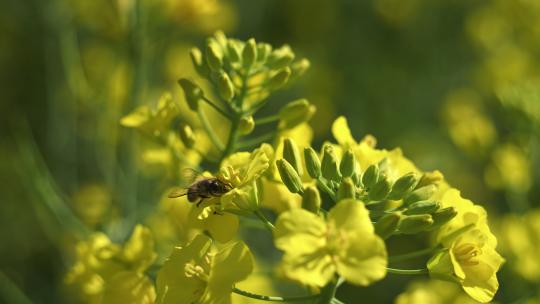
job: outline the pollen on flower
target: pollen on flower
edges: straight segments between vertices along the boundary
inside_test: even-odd
[[[186,277],[191,278],[196,278],[201,279],[201,280],[206,282],[208,278],[207,274],[205,274],[205,271],[203,267],[199,265],[198,265],[193,261],[189,261],[191,262],[186,263],[184,267],[184,273]]]

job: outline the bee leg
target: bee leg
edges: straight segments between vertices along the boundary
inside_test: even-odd
[[[200,195],[199,195],[201,199],[197,202],[196,206],[199,207],[200,207],[200,206],[203,202],[205,199],[210,198],[210,196]]]
[[[204,199],[205,198],[201,198],[196,204],[196,207],[201,207],[199,206],[203,203]]]

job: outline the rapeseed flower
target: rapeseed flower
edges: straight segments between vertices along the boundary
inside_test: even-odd
[[[383,278],[386,274],[387,256],[385,244],[381,238],[376,235],[367,210],[361,201],[350,199],[339,201],[329,212],[326,220],[314,214],[303,209],[292,209],[281,214],[277,221],[274,233],[275,243],[277,247],[285,252],[282,263],[282,269],[286,277],[300,282],[307,285],[321,287],[325,285],[333,279],[336,273],[340,275],[352,284],[366,286]]]
[[[164,304],[171,303],[180,304],[184,303],[188,304],[197,303],[211,304],[218,303],[231,303],[231,292],[235,283],[245,280],[253,269],[253,258],[247,246],[242,242],[237,242],[223,247],[216,252],[212,252],[212,242],[210,238],[204,235],[197,235],[191,242],[184,247],[175,247],[172,253],[158,273],[156,282],[158,298],[156,302]]]

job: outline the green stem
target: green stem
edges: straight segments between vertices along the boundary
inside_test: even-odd
[[[279,115],[273,115],[265,117],[257,119],[256,120],[256,125],[262,125],[272,123],[280,120],[280,119]]]
[[[223,151],[224,150],[224,146],[218,136],[215,132],[211,125],[202,109],[202,108],[199,107],[198,112],[197,110],[198,116],[204,128],[210,139],[215,146],[219,151]]]
[[[391,256],[388,257],[389,262],[397,262],[410,259],[413,258],[431,254],[432,253],[441,248],[439,247],[441,246],[436,246],[434,247],[428,248],[408,253],[399,255]]]
[[[262,143],[268,141],[272,140],[276,133],[272,132],[270,133],[262,134],[262,135],[249,139],[243,141],[238,144],[239,147],[246,148],[248,147],[257,146]]]
[[[332,280],[332,281],[322,288],[320,296],[317,302],[315,303],[320,304],[330,304],[332,303],[336,293],[338,285],[338,279],[337,277]]]
[[[403,275],[422,275],[427,274],[429,273],[428,269],[424,268],[420,269],[403,269],[387,268],[387,272],[389,273]]]
[[[230,120],[234,119],[233,118],[230,114],[226,112],[209,99],[207,97],[203,96],[202,99],[213,108],[222,115]]]
[[[275,227],[264,215],[260,210],[256,210],[252,212],[263,222],[270,232],[274,232],[273,231]]]
[[[237,288],[233,288],[232,292],[243,296],[246,297],[263,301],[280,302],[285,302],[304,301],[309,300],[316,299],[320,296],[319,295],[315,295],[297,296],[287,297],[271,296],[261,295],[245,291]]]

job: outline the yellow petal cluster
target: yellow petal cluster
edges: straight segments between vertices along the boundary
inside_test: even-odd
[[[362,202],[350,199],[338,202],[329,212],[326,220],[314,214],[302,209],[292,209],[281,214],[277,221],[274,236],[276,246],[285,252],[282,262],[282,268],[284,275],[288,278],[307,285],[320,287],[325,285],[333,279],[336,273],[340,275],[352,284],[366,286],[383,278],[386,274],[387,256],[385,244],[381,238],[376,235],[367,210]]]
[[[170,303],[181,304],[202,303],[206,304],[231,303],[231,292],[235,283],[245,280],[253,269],[253,258],[247,247],[242,241],[227,245],[216,252],[212,251],[212,240],[204,235],[198,235],[184,247],[176,247],[172,253],[158,273],[156,282],[158,298],[156,303]]]
[[[106,235],[101,233],[95,233],[88,240],[78,243],[76,249],[76,262],[65,277],[65,283],[71,292],[75,293],[73,296],[86,303],[119,303],[118,299],[132,303],[153,303],[155,299],[155,290],[149,278],[144,275],[144,271],[152,264],[156,257],[153,238],[148,228],[138,225],[126,243],[122,246],[112,243]]]

